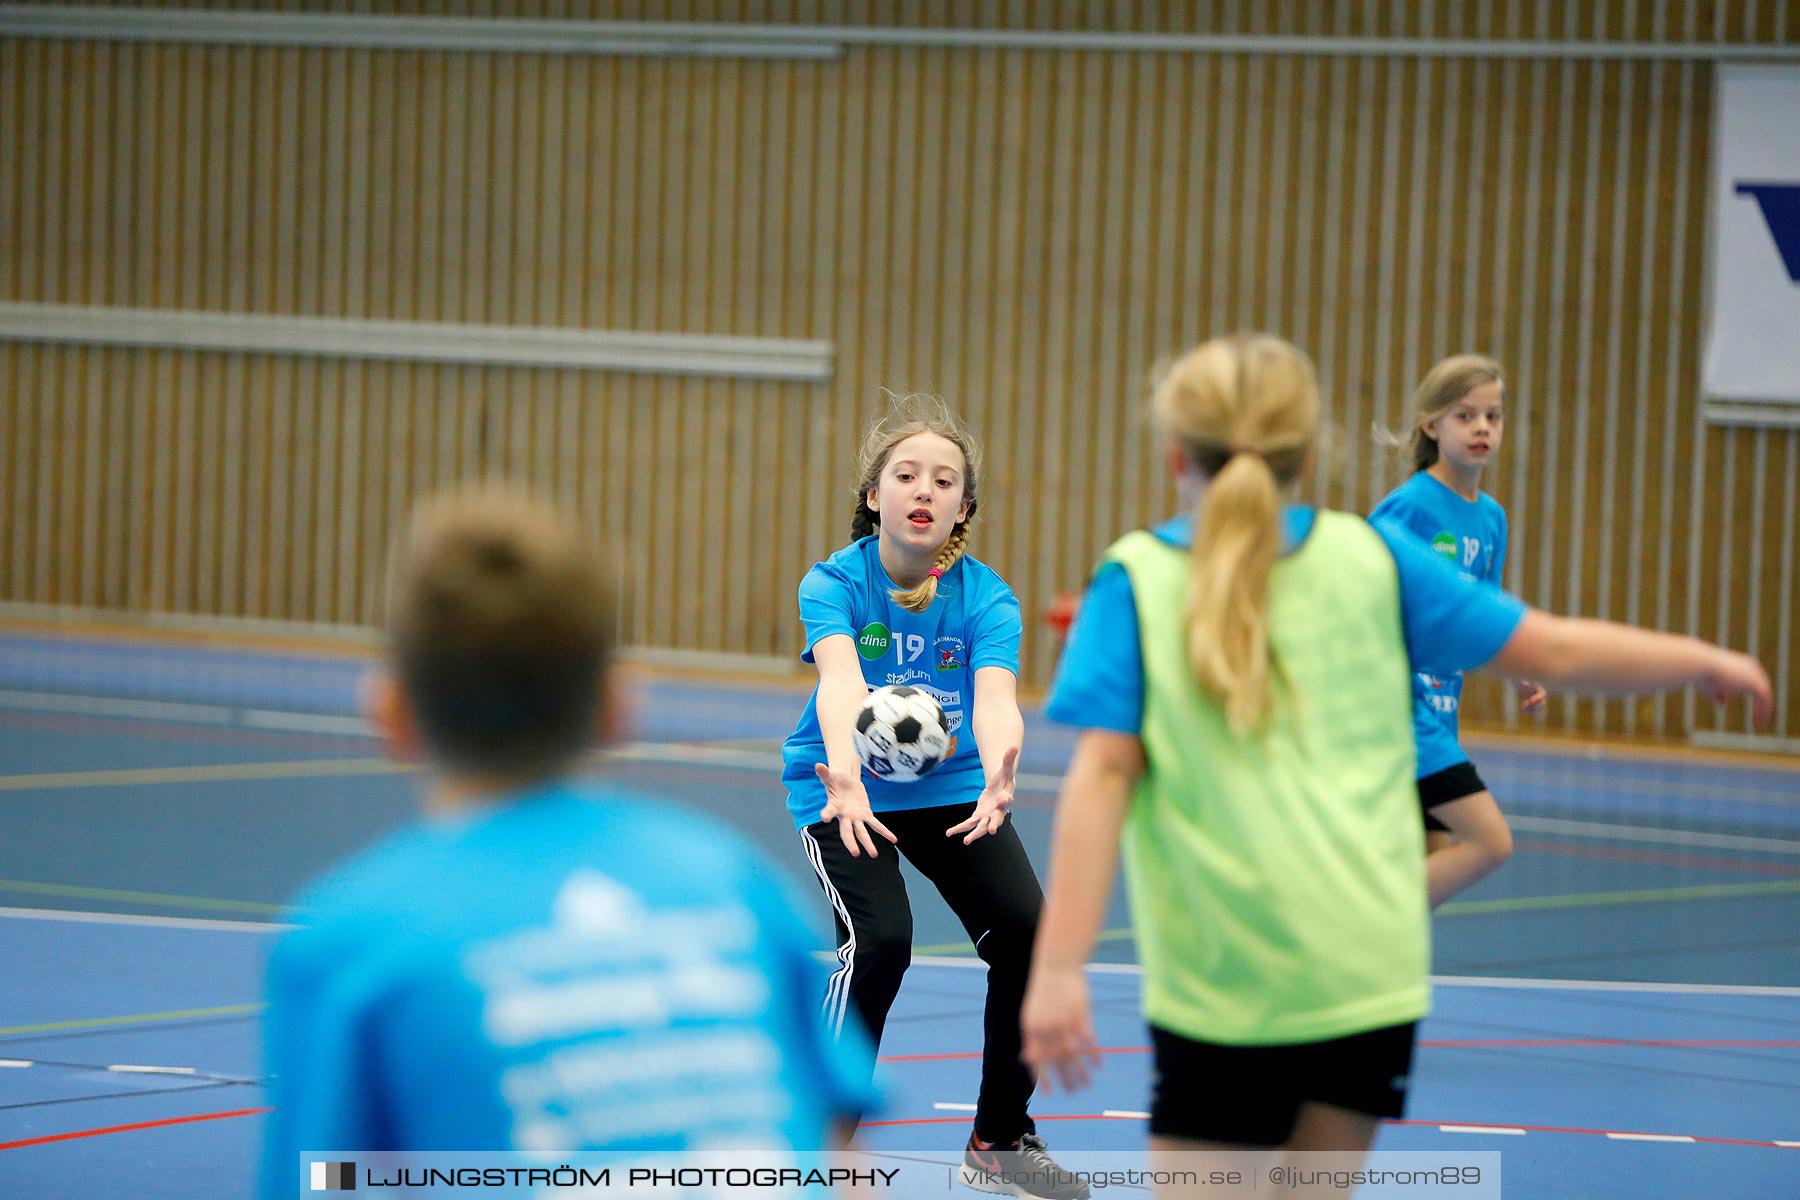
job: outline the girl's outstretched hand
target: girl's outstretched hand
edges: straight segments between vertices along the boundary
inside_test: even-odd
[[[871,858],[879,856],[870,831],[877,833],[891,843],[897,843],[897,837],[875,817],[861,780],[855,775],[832,771],[826,763],[815,763],[815,772],[826,788],[827,802],[821,814],[821,821],[836,820],[843,843],[853,857],[859,857],[864,849]]]
[[[1720,648],[1716,652],[1716,662],[1706,673],[1704,686],[1713,699],[1722,704],[1737,696],[1747,696],[1752,702],[1753,725],[1760,730],[1768,730],[1773,720],[1773,695],[1771,683],[1766,671],[1758,660],[1744,654]]]
[[[983,790],[970,817],[945,831],[947,837],[964,834],[963,843],[967,845],[983,836],[997,832],[1004,824],[1015,797],[1017,766],[1020,749],[1015,746],[1007,751],[993,779]]]

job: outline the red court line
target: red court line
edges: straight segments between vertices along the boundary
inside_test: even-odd
[[[1521,1038],[1517,1039],[1421,1039],[1416,1044],[1421,1047],[1646,1047],[1679,1048],[1800,1048],[1800,1040],[1708,1039],[1625,1039],[1603,1038]]]
[[[206,1121],[258,1115],[273,1111],[271,1107],[254,1108],[202,1114],[77,1131],[9,1142],[0,1144],[0,1151],[98,1136]]]

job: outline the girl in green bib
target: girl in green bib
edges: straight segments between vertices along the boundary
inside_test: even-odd
[[[1098,1061],[1083,966],[1099,931],[1122,845],[1156,1064],[1150,1123],[1152,1156],[1209,1149],[1367,1150],[1380,1120],[1402,1115],[1417,1024],[1428,1008],[1429,925],[1412,717],[1412,674],[1482,667],[1563,687],[1615,693],[1704,685],[1716,696],[1751,695],[1760,723],[1773,712],[1769,678],[1753,659],[1699,641],[1605,622],[1551,617],[1457,571],[1402,530],[1288,502],[1286,492],[1311,463],[1320,418],[1312,362],[1292,345],[1266,334],[1214,338],[1180,358],[1156,390],[1155,407],[1185,513],[1158,527],[1126,534],[1107,551],[1092,580],[1053,686],[1047,714],[1082,730],[1059,800],[1048,891],[1023,1012],[1024,1056],[1046,1086],[1083,1087]]]

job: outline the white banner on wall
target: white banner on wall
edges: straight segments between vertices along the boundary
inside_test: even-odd
[[[1712,211],[1714,220],[1710,328],[1703,369],[1703,389],[1711,400],[1780,407],[1770,418],[1784,424],[1783,413],[1800,414],[1800,66],[1720,66],[1717,72]]]

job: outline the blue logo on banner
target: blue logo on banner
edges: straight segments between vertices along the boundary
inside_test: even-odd
[[[1800,183],[1738,182],[1734,188],[1736,193],[1751,196],[1759,205],[1791,281],[1800,284]]]

